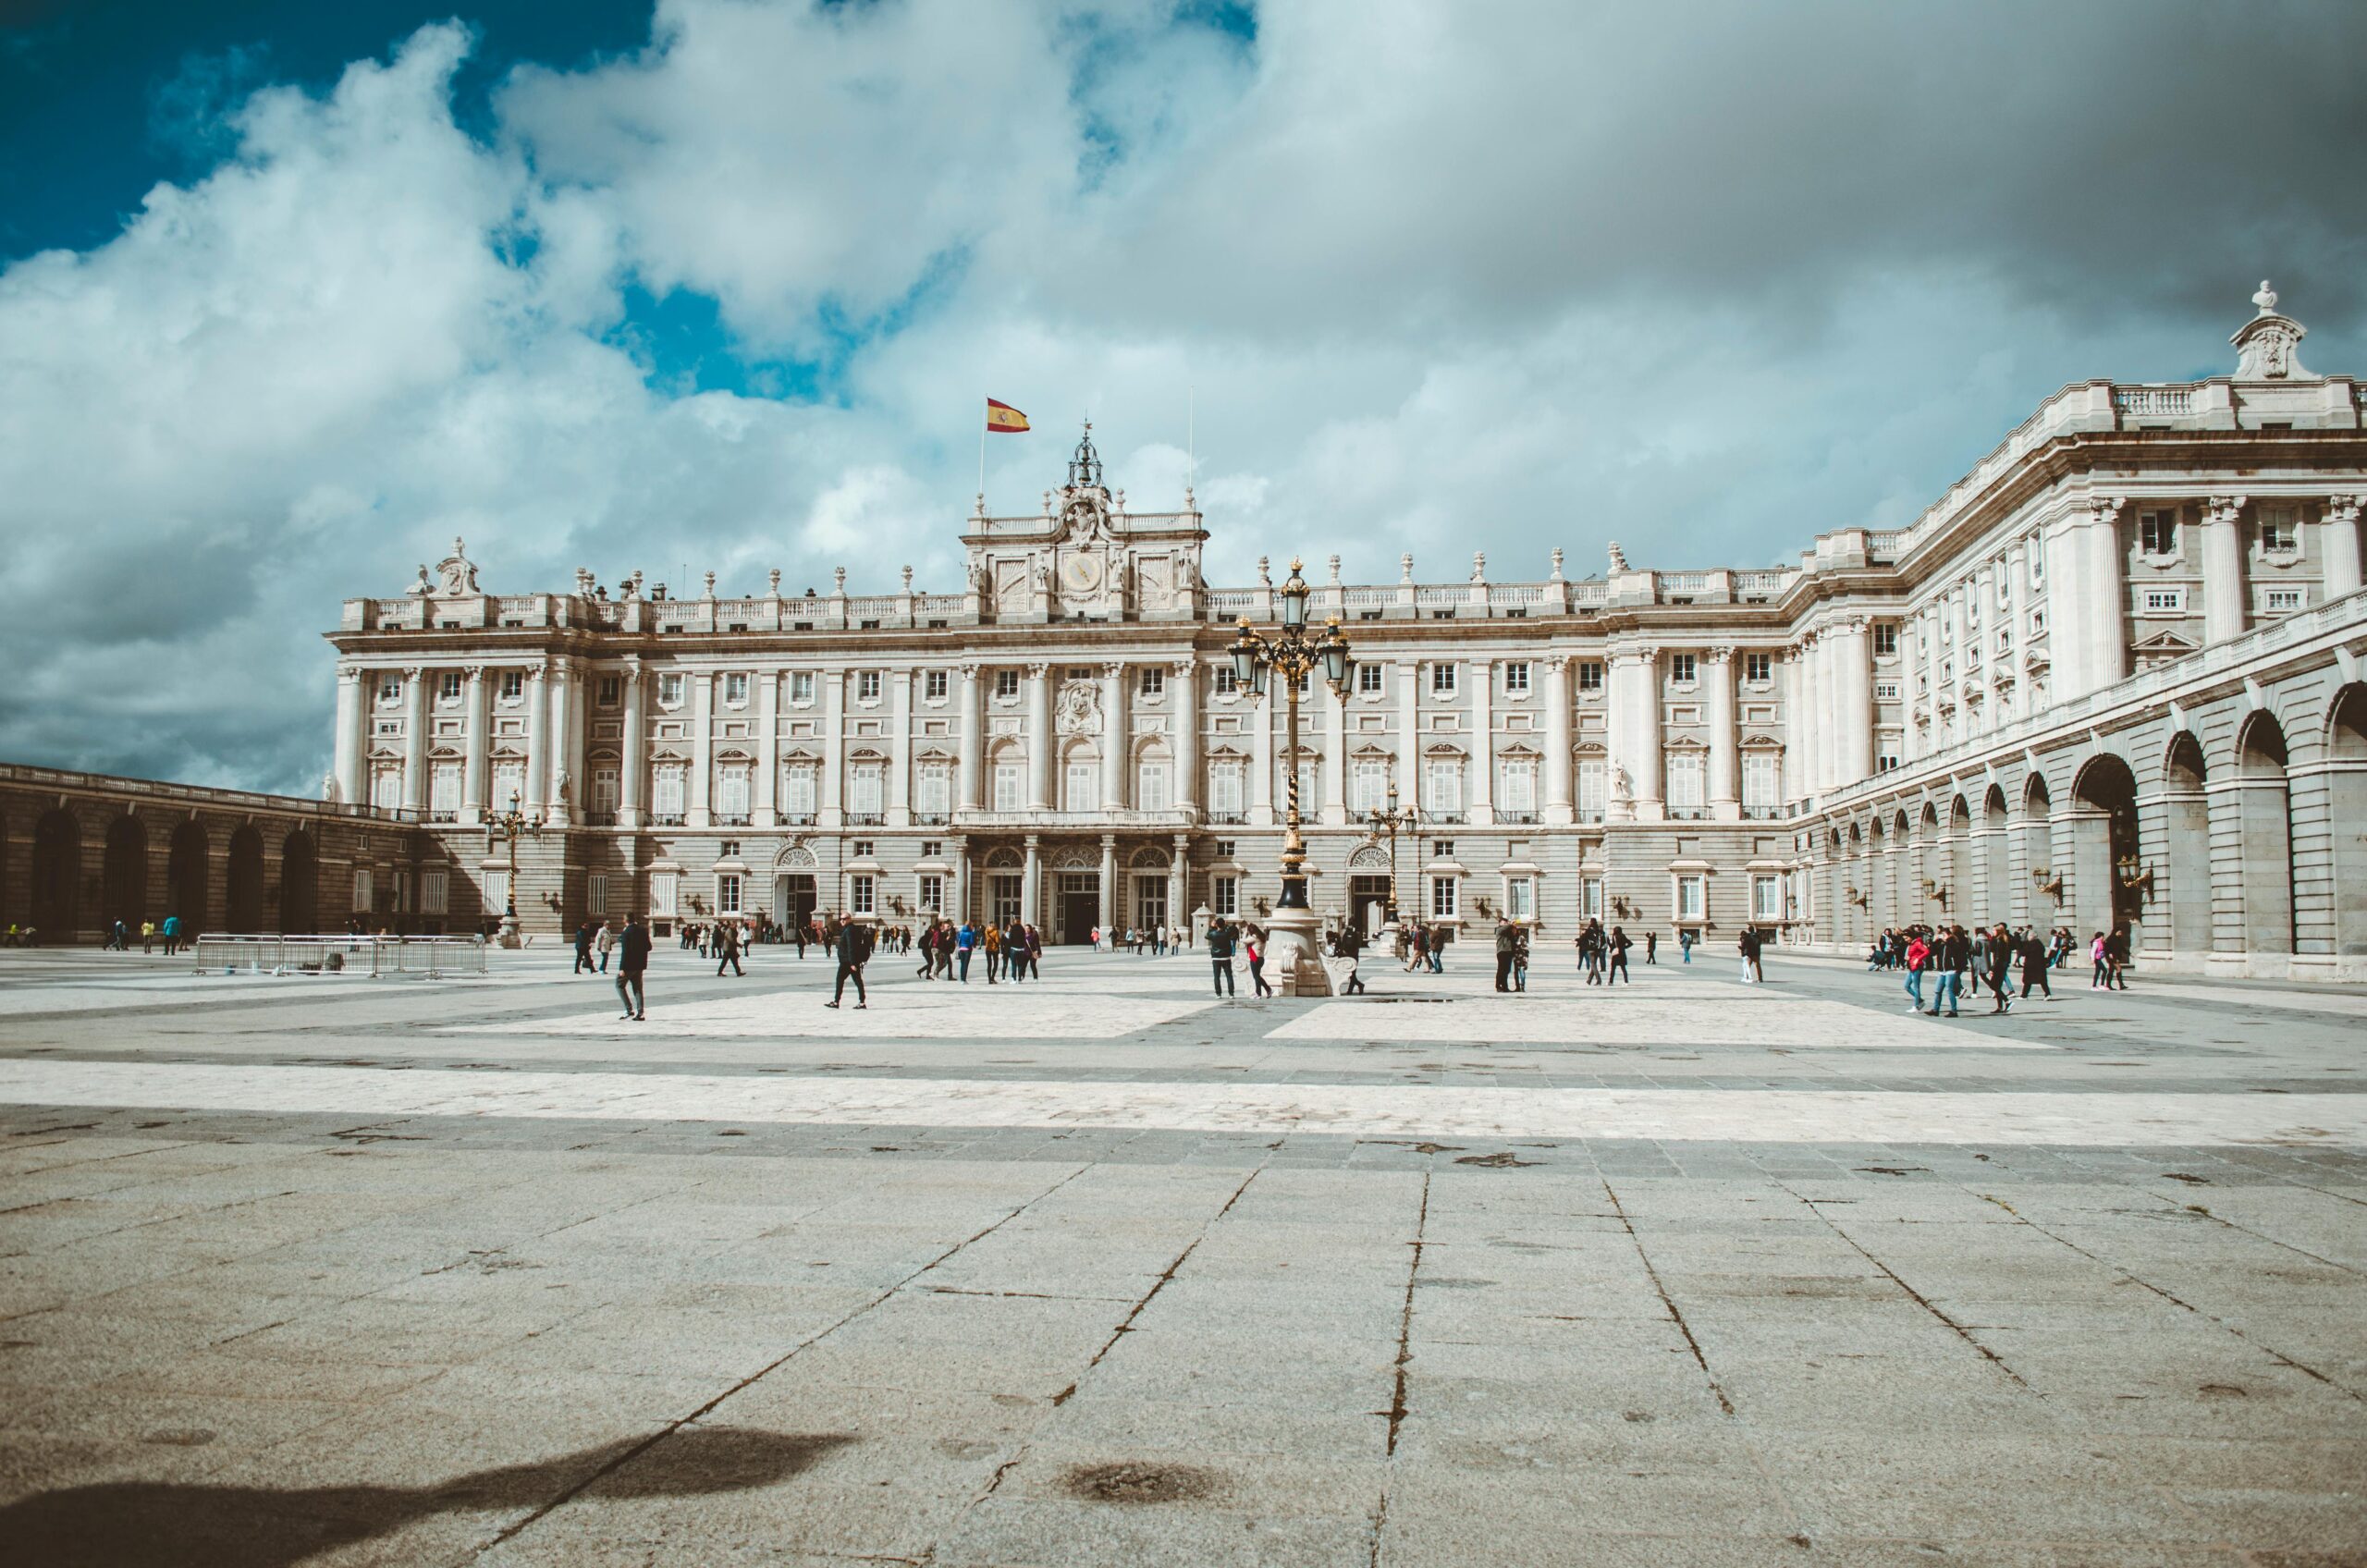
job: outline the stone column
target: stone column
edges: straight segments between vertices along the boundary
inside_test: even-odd
[[[1106,937],[1118,923],[1115,913],[1121,906],[1116,886],[1118,872],[1115,834],[1102,834],[1100,841],[1101,854],[1097,923]]]
[[[2363,585],[2360,525],[2363,497],[2358,495],[2330,496],[2325,508],[2321,531],[2325,597],[2331,599],[2358,590]]]
[[[949,846],[952,868],[952,896],[947,913],[949,918],[958,925],[968,921],[971,911],[971,864],[965,837],[951,839]]]
[[[1197,662],[1188,657],[1173,662],[1170,701],[1173,716],[1172,736],[1175,774],[1172,798],[1175,807],[1188,814],[1197,812],[1198,753],[1199,730],[1202,720],[1196,689]],[[1171,923],[1181,924],[1175,917],[1171,899]]]
[[[1494,662],[1491,658],[1478,658],[1467,662],[1466,674],[1471,682],[1473,778],[1469,802],[1471,820],[1475,825],[1492,823],[1493,751],[1492,677]]]
[[[335,739],[336,747],[333,768],[339,801],[348,804],[367,804],[367,783],[364,776],[369,698],[364,687],[370,673],[350,666],[338,668]]]
[[[960,745],[958,762],[956,810],[975,811],[981,809],[981,779],[983,765],[984,731],[983,704],[984,694],[980,665],[970,663],[961,666]]]
[[[417,666],[405,667],[405,755],[403,805],[414,815],[423,813],[427,800],[426,753],[429,708],[423,668]]]
[[[1706,718],[1709,731],[1707,800],[1711,819],[1733,821],[1740,818],[1738,753],[1736,747],[1736,710],[1734,664],[1735,650],[1729,645],[1706,650]]]
[[[550,706],[548,780],[546,789],[548,820],[553,826],[565,827],[572,820],[573,792],[580,787],[573,741],[573,671],[570,662],[563,659],[553,662],[546,693]]]
[[[715,677],[713,671],[700,670],[689,674],[689,689],[693,756],[686,800],[685,825],[693,829],[711,826]]]
[[[1187,873],[1190,840],[1188,834],[1178,833],[1172,837],[1168,882],[1168,908],[1167,924],[1171,927],[1181,928],[1189,926],[1188,911],[1184,902],[1188,889]]]
[[[459,821],[466,826],[482,823],[488,782],[490,717],[483,666],[472,666],[467,669],[465,689],[466,731],[462,796]]]
[[[1555,652],[1545,659],[1546,748],[1542,781],[1542,822],[1548,825],[1569,825],[1575,821],[1572,779],[1573,765],[1571,655]]]
[[[1841,781],[1842,730],[1846,717],[1841,710],[1839,630],[1829,624],[1818,631],[1812,652],[1811,668],[1814,674],[1814,707],[1817,729],[1816,791],[1820,798],[1831,792]]]
[[[1251,696],[1245,690],[1242,700],[1246,704],[1245,720],[1252,731],[1251,791],[1247,814],[1250,826],[1271,827],[1275,821],[1274,758],[1273,733],[1276,709],[1282,705],[1280,697],[1269,703]]]
[[[885,806],[888,824],[892,827],[911,827],[911,727],[913,720],[913,670],[900,669],[889,672],[889,717],[888,727],[888,776]]]
[[[1779,793],[1785,802],[1795,801],[1808,793],[1806,772],[1810,718],[1808,713],[1801,649],[1793,645],[1783,650],[1780,680],[1784,728],[1784,745],[1779,765]]]
[[[544,790],[547,773],[548,747],[546,738],[547,699],[546,668],[539,663],[526,671],[525,694],[525,715],[527,726],[527,753],[523,784],[524,797],[519,808],[529,813],[539,812],[545,803]],[[495,809],[508,809],[512,802],[496,801]]]
[[[1408,661],[1397,665],[1399,680],[1399,715],[1400,807],[1420,810],[1422,796],[1422,738],[1419,727],[1419,663]]]
[[[1128,804],[1126,768],[1129,749],[1125,679],[1128,666],[1112,660],[1102,666],[1101,700],[1104,730],[1101,750],[1101,808],[1106,811],[1122,811]]]
[[[1662,711],[1659,683],[1658,647],[1640,644],[1622,650],[1615,657],[1613,700],[1619,709],[1613,719],[1625,740],[1625,755],[1613,761],[1627,769],[1633,821],[1658,821],[1663,819]]]
[[[648,775],[645,704],[646,677],[639,658],[628,658],[623,665],[623,760],[619,796],[619,825],[630,828],[643,826],[648,788]]]
[[[2079,618],[2088,640],[2083,660],[2091,690],[2116,684],[2128,674],[2126,563],[2118,520],[2127,504],[2124,496],[2096,499],[2085,528],[2084,574],[2088,584]]]
[[[1027,923],[1042,925],[1042,910],[1040,903],[1041,865],[1039,840],[1036,835],[1027,834],[1024,840],[1024,855],[1022,901],[1022,919]]]
[[[1836,775],[1830,787],[1840,789],[1870,777],[1874,770],[1871,622],[1861,616],[1846,622],[1834,652],[1836,664]]]
[[[828,669],[816,672],[822,684],[824,714],[821,737],[823,754],[818,778],[817,826],[834,830],[841,827],[846,748],[845,744],[846,670]]]
[[[1027,666],[1027,710],[1028,806],[1031,811],[1043,812],[1052,810],[1052,766],[1056,740],[1053,730],[1048,663],[1036,663]]]
[[[2241,634],[2247,629],[2249,618],[2244,577],[2245,557],[2240,521],[2247,498],[2238,496],[2215,498],[2206,506],[2201,559],[2203,577],[2204,637],[2206,643],[2216,643]]]
[[[1309,818],[1336,826],[1346,823],[1346,701],[1343,695],[1335,694],[1318,672],[1309,677],[1310,692],[1320,706],[1324,737],[1324,774],[1323,802],[1320,812]]]
[[[779,713],[783,673],[778,670],[765,670],[756,675],[757,689],[756,745],[752,796],[752,821],[755,827],[778,827],[778,795],[779,766]]]

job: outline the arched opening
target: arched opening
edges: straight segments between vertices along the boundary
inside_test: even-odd
[[[200,933],[205,922],[210,891],[208,835],[202,826],[194,820],[182,823],[172,834],[168,852],[166,915],[178,917],[180,935],[190,938]]]
[[[136,936],[146,911],[147,846],[145,829],[138,819],[127,814],[109,822],[104,843],[101,913],[103,923],[123,922],[130,934]]]
[[[79,939],[81,837],[79,820],[64,809],[46,812],[36,823],[32,845],[30,922],[42,943],[67,944]]]
[[[2093,757],[2080,768],[2073,782],[2074,809],[2066,814],[2071,866],[2067,880],[2079,937],[2128,926],[2132,953],[2137,946],[2137,927],[2143,915],[2143,889],[2125,885],[2138,867],[2139,832],[2134,776],[2125,760],[2105,753]]]
[[[1984,795],[1978,859],[1980,908],[1983,920],[2015,922],[2020,918],[2020,909],[2015,897],[2007,833],[2007,807],[2003,789],[1993,784]]]
[[[1947,871],[1944,858],[1946,847],[1942,844],[1938,812],[1930,802],[1924,802],[1917,818],[1907,906],[1919,922],[1931,924],[1946,919],[1946,912],[1934,898]]]
[[[2023,790],[2020,834],[2024,864],[2030,886],[2028,918],[2034,925],[2051,927],[2061,922],[2065,883],[2063,872],[2055,866],[2049,819],[2051,801],[2042,775],[2030,773]]]
[[[1892,877],[1893,920],[1903,926],[1918,920],[1920,904],[1919,888],[1917,884],[1916,849],[1910,838],[1909,818],[1902,808],[1893,819]]]
[[[1895,924],[1892,905],[1888,854],[1889,846],[1883,819],[1877,815],[1870,824],[1867,832],[1867,859],[1861,864],[1865,877],[1859,886],[1866,898],[1870,924],[1879,932]]]
[[[2171,948],[2178,952],[2205,952],[2212,947],[2212,881],[2206,761],[2201,745],[2192,733],[2181,730],[2172,741],[2165,754],[2162,797],[2164,811],[2164,844],[2161,863],[2153,867],[2153,895],[2157,907],[2166,905]]]
[[[284,934],[311,934],[317,930],[318,857],[312,834],[300,827],[288,833],[283,842],[281,866],[280,928]]]
[[[2294,950],[2290,805],[2286,740],[2273,715],[2257,711],[2241,726],[2237,743],[2237,808],[2243,948],[2249,952],[2287,954]]]
[[[1972,815],[1967,799],[1959,793],[1952,802],[1941,869],[1934,876],[1947,895],[1946,910],[1950,918],[1961,922],[1978,921],[1985,908],[1973,881]]]
[[[229,841],[226,885],[227,926],[231,934],[247,935],[260,933],[264,927],[264,859],[262,835],[251,823],[234,831]]]
[[[2328,812],[2332,839],[2333,889],[2333,943],[2336,954],[2367,955],[2367,684],[2353,682],[2338,691],[2330,714],[2328,749],[2330,766]]]

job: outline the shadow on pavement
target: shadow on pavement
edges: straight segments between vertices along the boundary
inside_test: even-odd
[[[793,1436],[731,1427],[689,1427],[654,1443],[641,1436],[535,1463],[478,1471],[427,1488],[359,1486],[288,1488],[215,1484],[117,1482],[50,1491],[0,1508],[0,1562],[67,1568],[284,1568],[323,1552],[388,1535],[438,1513],[522,1509],[545,1505],[596,1476],[586,1494],[602,1498],[700,1495],[765,1487],[796,1475],[853,1438],[838,1435]]]

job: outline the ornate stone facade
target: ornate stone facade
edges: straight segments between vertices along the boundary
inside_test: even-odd
[[[425,824],[482,872],[484,814],[512,800],[546,821],[533,859],[550,896],[519,900],[531,926],[644,908],[670,922],[732,908],[786,917],[817,905],[905,920],[926,909],[1036,919],[1057,938],[1212,909],[1253,913],[1277,892],[1278,806],[1299,768],[1319,911],[1366,919],[1391,875],[1356,822],[1394,790],[1423,826],[1398,844],[1396,891],[1405,909],[1456,925],[1522,914],[1558,937],[1591,912],[1637,929],[1695,926],[1714,943],[1755,924],[1796,946],[1850,948],[1883,925],[1939,917],[2132,924],[2151,962],[2243,973],[2360,974],[2367,964],[2367,914],[2342,875],[2364,859],[2360,502],[2367,485],[2359,386],[2301,368],[2300,327],[2263,286],[2232,375],[2179,385],[2067,386],[1907,529],[1822,533],[1794,566],[1757,570],[1638,570],[1614,545],[1602,575],[1496,582],[1479,555],[1463,582],[1351,584],[1318,569],[1312,612],[1342,617],[1359,661],[1343,701],[1315,686],[1294,746],[1271,705],[1233,689],[1224,652],[1234,618],[1274,619],[1274,578],[1214,591],[1201,578],[1202,513],[1131,511],[1086,438],[1034,515],[968,518],[961,590],[850,595],[840,569],[830,591],[728,599],[579,574],[570,593],[486,595],[461,549],[407,595],[349,600],[340,630],[334,794]]]

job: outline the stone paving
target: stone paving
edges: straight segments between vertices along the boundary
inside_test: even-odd
[[[605,981],[569,978],[564,953],[500,954],[488,979],[442,982],[193,975],[161,956],[0,953],[0,1562],[123,1563],[1734,1564],[2328,1564],[2367,1562],[2367,1118],[2360,994],[2218,985],[2089,992],[2082,977],[2004,1018],[1914,1018],[1887,977],[1775,958],[1771,986],[1740,986],[1727,963],[1657,966],[1609,995],[1554,965],[1503,999],[1457,950],[1444,977],[1369,965],[1370,998],[1215,1002],[1205,961],[1052,952],[1041,986],[925,985],[883,955],[866,1012],[823,1011],[826,965],[762,949],[742,980],[663,949],[646,1026],[619,1022]]]

